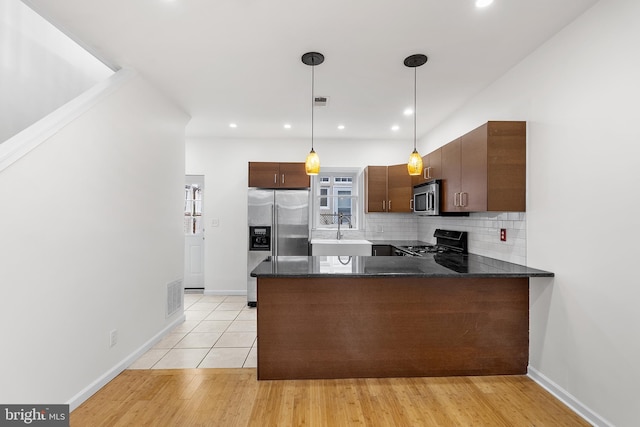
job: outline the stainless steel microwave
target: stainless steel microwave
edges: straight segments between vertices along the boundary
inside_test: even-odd
[[[436,215],[440,215],[440,180],[435,180],[414,186],[413,193],[413,211],[415,214],[429,216]]]

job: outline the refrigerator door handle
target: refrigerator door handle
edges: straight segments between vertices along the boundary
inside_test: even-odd
[[[278,229],[277,206],[274,198],[274,202],[272,205],[272,225],[273,231],[271,236],[272,240],[272,256],[276,257],[278,252],[277,243]]]

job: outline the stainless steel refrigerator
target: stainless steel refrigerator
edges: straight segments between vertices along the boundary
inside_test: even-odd
[[[255,306],[257,302],[257,287],[256,278],[250,276],[250,272],[263,260],[269,256],[308,256],[309,250],[309,200],[310,194],[309,190],[274,190],[249,188],[248,195],[248,229],[247,298],[249,306]]]

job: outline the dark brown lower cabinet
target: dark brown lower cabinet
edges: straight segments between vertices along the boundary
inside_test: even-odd
[[[258,374],[259,380],[288,379],[389,377],[523,374],[527,373],[529,332],[529,278],[425,278],[421,277],[309,278],[258,277],[258,284]]]
[[[393,254],[391,245],[372,245],[372,255],[375,256],[390,256]]]

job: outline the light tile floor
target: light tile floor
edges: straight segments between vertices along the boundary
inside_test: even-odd
[[[209,296],[188,293],[184,295],[185,321],[176,327],[157,344],[132,364],[128,369],[167,369],[190,368],[236,368],[257,366],[257,310],[246,305],[246,296]]]

